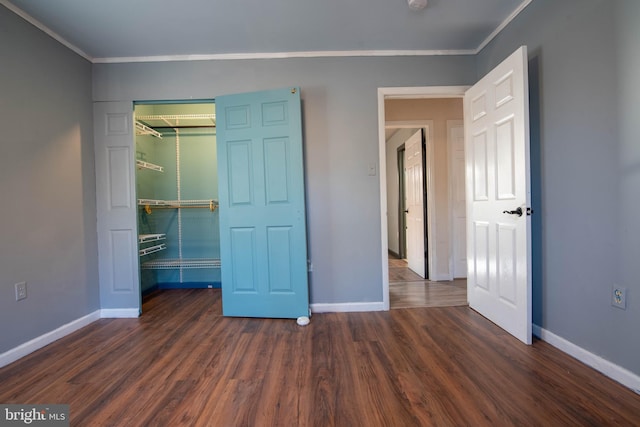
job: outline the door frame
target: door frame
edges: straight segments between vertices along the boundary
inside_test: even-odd
[[[397,254],[400,259],[404,259],[406,256],[406,219],[405,212],[406,208],[405,199],[406,191],[404,167],[405,145],[403,142],[397,149],[396,154],[396,158],[398,181],[398,248],[398,252]]]
[[[380,204],[381,224],[381,255],[382,277],[383,310],[388,311],[390,306],[389,289],[389,284],[387,226],[387,187],[386,166],[385,111],[384,101],[387,99],[446,98],[463,98],[465,93],[469,86],[428,86],[424,87],[382,87],[377,89],[378,107],[379,165]],[[425,127],[419,125],[414,127]],[[427,201],[428,206],[432,205]],[[429,188],[427,192],[429,195]]]

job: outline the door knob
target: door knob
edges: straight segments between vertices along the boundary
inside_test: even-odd
[[[403,211],[405,212],[403,213],[407,213],[408,215],[409,211],[408,209]]]
[[[517,215],[519,217],[521,217],[523,215],[523,211],[521,207],[519,207],[515,210],[508,211],[506,210],[502,212],[504,213],[513,215]]]

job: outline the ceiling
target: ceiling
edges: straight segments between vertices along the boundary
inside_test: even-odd
[[[474,54],[533,0],[430,0],[424,10],[412,11],[405,0],[182,0],[110,0],[106,1],[68,0],[0,0],[2,4],[45,31],[92,62],[127,62],[155,60],[293,57],[302,56],[342,56]]]

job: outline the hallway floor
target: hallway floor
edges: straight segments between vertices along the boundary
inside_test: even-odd
[[[467,305],[466,279],[456,279],[452,281],[442,282],[436,282],[423,279],[408,268],[406,260],[389,257],[389,278],[390,308],[435,307],[460,306]]]

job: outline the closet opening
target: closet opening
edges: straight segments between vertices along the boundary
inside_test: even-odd
[[[142,295],[161,289],[221,288],[218,200],[218,174],[216,148],[216,130],[215,107],[213,100],[190,102],[134,102],[135,134],[137,220],[140,267],[140,287]]]

